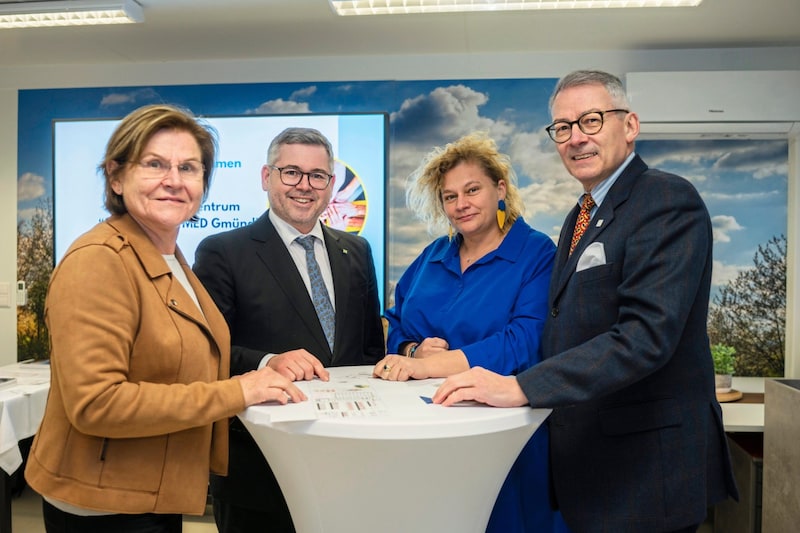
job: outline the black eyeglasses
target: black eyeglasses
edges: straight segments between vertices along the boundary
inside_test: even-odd
[[[604,123],[604,114],[620,112],[628,113],[630,110],[622,109],[612,109],[604,111],[593,111],[587,112],[578,117],[576,121],[557,121],[553,123],[545,128],[551,139],[555,142],[560,144],[569,141],[572,136],[573,126],[577,124],[582,133],[589,135],[594,135],[601,131]]]
[[[308,181],[311,188],[319,190],[324,190],[328,185],[334,176],[319,170],[308,172],[304,172],[295,167],[279,167],[270,165],[271,168],[279,172],[281,182],[285,185],[290,186],[296,186],[301,182],[304,176],[308,176]]]

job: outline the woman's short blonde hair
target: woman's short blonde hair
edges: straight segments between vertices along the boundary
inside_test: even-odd
[[[474,163],[480,166],[496,186],[502,179],[506,185],[506,221],[501,231],[507,231],[518,217],[524,214],[524,209],[517,183],[517,177],[508,155],[500,153],[494,140],[483,132],[475,132],[446,145],[444,148],[436,147],[424,158],[420,166],[410,174],[406,194],[406,202],[409,209],[421,220],[426,223],[429,232],[433,235],[447,233],[450,223],[443,206],[442,195],[444,175],[458,165],[464,162]]]

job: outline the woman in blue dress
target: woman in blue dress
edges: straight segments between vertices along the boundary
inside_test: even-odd
[[[432,151],[411,176],[406,203],[427,225],[432,234],[448,233],[430,243],[401,276],[395,290],[394,306],[385,312],[389,324],[387,344],[389,354],[374,367],[375,376],[391,380],[421,379],[447,376],[478,366],[507,375],[517,374],[540,361],[539,341],[547,311],[547,292],[556,247],[549,237],[531,228],[522,217],[523,205],[509,157],[499,152],[493,140],[478,132]],[[531,438],[513,466],[501,490],[489,521],[487,533],[568,532],[559,514],[550,508],[548,492],[548,431],[544,424]]]

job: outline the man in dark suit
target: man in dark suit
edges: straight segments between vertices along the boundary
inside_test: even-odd
[[[577,71],[560,80],[549,103],[554,122],[547,128],[569,173],[583,185],[584,193],[562,227],[549,293],[550,312],[543,334],[543,362],[514,377],[503,377],[478,368],[446,380],[433,400],[447,405],[470,398],[494,405],[554,408],[549,420],[553,495],[567,523],[575,532],[648,532],[695,531],[704,520],[707,507],[730,496],[738,499],[719,407],[715,397],[712,361],[706,327],[712,265],[712,233],[709,215],[695,188],[685,179],[650,168],[633,152],[640,125],[618,78],[602,71]]]
[[[291,127],[277,136],[269,146],[267,164],[262,167],[262,188],[269,193],[270,209],[251,225],[205,238],[197,248],[194,269],[225,317],[231,332],[231,374],[243,374],[266,364],[292,380],[327,379],[326,366],[373,365],[384,356],[385,350],[375,269],[369,244],[363,238],[323,226],[318,219],[332,198],[334,161],[331,144],[318,130]],[[291,517],[278,484],[257,445],[237,418],[232,418],[230,428],[230,456],[228,477],[212,476],[211,489],[215,519],[220,532],[294,532]],[[312,235],[306,247],[297,239]],[[317,312],[317,303],[328,308]]]

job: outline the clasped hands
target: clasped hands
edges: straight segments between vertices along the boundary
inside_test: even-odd
[[[497,407],[512,407],[523,406],[529,403],[515,376],[504,376],[480,367],[474,367],[465,371],[459,371],[458,364],[462,370],[468,363],[465,354],[459,350],[450,353],[448,343],[442,338],[426,338],[418,345],[413,358],[394,354],[389,354],[376,364],[373,370],[373,375],[383,380],[405,381],[411,379],[426,379],[432,377],[449,376],[437,390],[433,397],[433,403],[449,406],[466,401],[475,401]],[[441,368],[432,373],[430,369],[435,367],[434,362],[438,359],[447,360],[448,356],[457,352],[461,355],[454,360],[451,356],[447,371],[440,372]]]
[[[424,338],[417,346],[413,358],[397,354],[388,354],[376,364],[373,370],[373,376],[386,380],[399,381],[406,381],[410,379],[425,379],[431,377],[427,363],[425,359],[448,350],[450,346],[445,339],[434,337]]]

